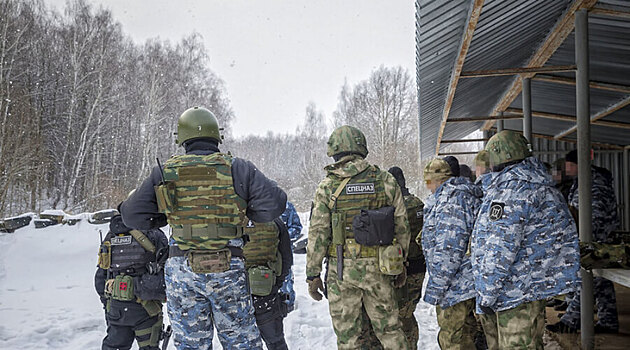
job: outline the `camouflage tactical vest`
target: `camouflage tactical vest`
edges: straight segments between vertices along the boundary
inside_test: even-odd
[[[111,261],[110,270],[114,272],[125,272],[132,275],[138,275],[143,273],[147,263],[155,260],[155,256],[154,253],[146,250],[130,233],[116,235],[110,239],[111,249]]]
[[[246,268],[254,266],[267,266],[277,261],[278,257],[279,231],[277,226],[274,222],[264,223],[255,223],[250,220],[244,230],[244,234],[249,236],[249,240],[243,249],[243,253],[246,263]]]
[[[410,230],[410,240],[408,258],[410,260],[415,260],[420,259],[423,255],[421,248],[417,244],[415,239],[422,229],[423,221],[423,210],[424,204],[419,198],[411,194],[404,197],[404,201],[407,213]]]
[[[388,205],[383,181],[380,177],[381,170],[376,166],[373,165],[362,172],[352,177],[340,194],[336,201],[336,210],[345,214],[344,233],[347,245],[349,240],[354,240],[354,236],[352,224],[354,216],[359,215],[362,209],[377,209]],[[362,246],[357,243],[353,243],[360,247],[360,257],[378,257],[378,246]],[[333,192],[339,187],[343,179],[337,179],[330,185]],[[329,256],[337,257],[335,246],[331,244],[329,248]],[[346,253],[348,247],[344,247],[344,257]],[[330,208],[332,213],[335,208]]]
[[[247,203],[235,193],[231,168],[232,157],[221,152],[208,155],[185,155],[172,157],[165,163],[163,171],[165,183],[156,188],[159,210],[167,216],[167,220],[173,231],[173,237],[181,250],[193,249],[215,250],[224,248],[230,239],[239,238],[243,233],[243,227],[246,222],[245,214]]]

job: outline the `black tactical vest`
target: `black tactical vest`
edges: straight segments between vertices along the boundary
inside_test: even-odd
[[[116,235],[110,239],[111,247],[111,265],[110,270],[116,273],[125,272],[132,275],[139,275],[144,273],[147,263],[155,260],[154,254],[144,249],[136,239],[131,234],[128,233]]]

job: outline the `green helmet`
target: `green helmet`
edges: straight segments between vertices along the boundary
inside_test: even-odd
[[[444,159],[434,158],[426,165],[423,172],[425,183],[429,184],[433,181],[439,182],[443,182],[449,178],[454,176],[450,166]]]
[[[181,145],[186,141],[197,138],[207,137],[215,139],[220,143],[222,142],[222,138],[218,124],[218,121],[214,114],[206,108],[195,106],[195,107],[188,109],[182,113],[178,120],[178,126],[176,144]]]
[[[504,130],[491,137],[486,146],[485,149],[488,153],[490,165],[494,166],[513,161],[522,160],[532,155],[529,143],[525,137],[521,134],[511,130]]]
[[[327,143],[327,156],[331,157],[337,154],[345,152],[357,153],[365,157],[367,156],[368,152],[366,139],[363,133],[358,129],[352,126],[346,125],[339,127],[332,132]]]
[[[486,150],[482,150],[477,153],[477,154],[474,159],[475,165],[478,166],[482,167],[489,168],[489,158],[488,153]]]

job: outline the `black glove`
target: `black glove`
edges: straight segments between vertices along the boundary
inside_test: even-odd
[[[483,306],[483,305],[479,307],[483,312],[484,314],[488,315],[492,315],[496,312],[493,309],[487,306]]]

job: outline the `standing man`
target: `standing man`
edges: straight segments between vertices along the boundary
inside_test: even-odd
[[[254,311],[248,286],[243,255],[243,228],[247,224],[246,217],[257,222],[269,222],[280,216],[285,208],[286,194],[250,162],[220,152],[218,146],[222,139],[216,117],[206,108],[194,107],[187,110],[179,117],[176,143],[185,148],[186,154],[172,157],[164,163],[164,168],[155,167],[150,175],[141,185],[121,206],[122,217],[127,226],[138,229],[150,229],[169,224],[172,229],[172,237],[165,271],[168,312],[174,332],[174,344],[179,349],[211,349],[214,326],[224,348],[239,349],[260,349],[263,345],[255,322]]]
[[[603,168],[591,166],[592,182],[592,227],[593,241],[601,243],[611,243],[609,237],[612,231],[619,227],[616,198],[612,183],[612,176],[609,171]],[[595,332],[600,333],[617,333],[619,326],[615,292],[613,282],[601,277],[594,277],[594,293],[597,310],[598,321],[595,326]],[[569,300],[566,312],[558,323],[546,327],[551,331],[565,333],[576,333],[580,325],[580,289]],[[573,150],[566,155],[565,170],[567,176],[576,178],[570,190],[568,199],[572,212],[576,214],[576,223],[579,206],[577,168],[577,152]]]
[[[484,188],[484,196],[472,237],[472,264],[477,296],[476,308],[481,318],[489,349],[528,348],[541,350],[545,318],[545,299],[575,291],[579,286],[579,250],[576,227],[566,204],[542,162],[532,156],[527,140],[520,134],[508,129],[493,136],[486,146],[492,171],[496,172]]]
[[[300,219],[293,204],[287,200],[285,210],[281,216],[281,219],[288,229],[288,233],[291,242],[295,242],[301,236],[302,226]],[[283,298],[283,302],[287,304],[288,312],[294,311],[295,305],[294,279],[292,269],[289,269],[288,274],[287,274],[280,290],[281,296]]]
[[[433,159],[424,168],[424,179],[427,187],[432,193],[426,201],[424,209],[424,221],[421,235],[415,239],[421,243],[426,257],[428,280],[423,301],[436,306],[437,319],[440,329],[438,340],[441,349],[474,349],[474,335],[476,328],[476,322],[473,313],[475,295],[470,257],[467,253],[472,232],[482,196],[482,191],[468,179],[454,176],[451,165],[442,159]]]
[[[368,152],[365,136],[359,129],[346,125],[335,129],[329,138],[327,155],[334,158],[335,162],[325,168],[327,175],[316,190],[310,224],[306,271],[309,293],[314,300],[321,300],[324,287],[320,275],[324,258],[328,256],[327,289],[331,316],[339,349],[356,349],[363,324],[362,309],[364,307],[377,337],[385,349],[408,349],[407,342],[399,320],[393,285],[403,286],[406,276],[404,266],[409,240],[409,230],[403,198],[400,188],[393,177],[365,160]]]
[[[252,295],[257,326],[266,345],[269,350],[288,350],[283,331],[283,320],[288,313],[287,306],[278,290],[282,285],[293,264],[293,257],[291,249],[291,244],[287,228],[279,218],[269,223],[255,223],[250,220],[244,230],[249,240],[243,251],[249,278],[248,278]]]
[[[102,350],[130,349],[135,338],[140,350],[158,350],[162,327],[162,307],[165,297],[163,264],[167,253],[168,243],[164,233],[158,229],[151,229],[144,232],[132,230],[124,225],[120,214],[111,218],[108,233],[105,237],[99,250],[99,263],[95,278],[96,289],[106,310],[107,334],[102,343]]]

